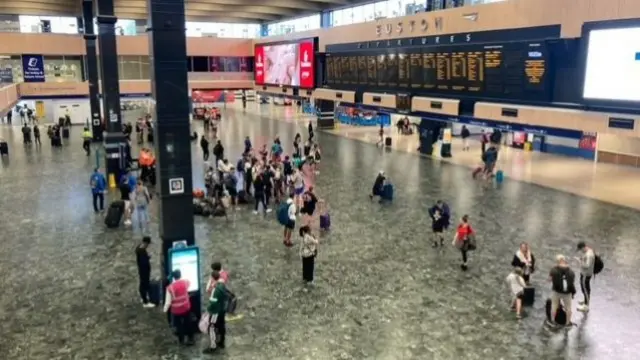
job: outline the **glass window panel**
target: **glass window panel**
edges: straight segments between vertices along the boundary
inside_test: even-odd
[[[401,6],[399,1],[397,0],[389,0],[388,3],[388,17],[396,17],[401,16],[400,11]]]
[[[364,10],[364,6],[359,6],[354,8],[353,9],[353,23],[355,24],[365,22]]]
[[[368,5],[364,5],[362,11],[364,17],[364,21],[373,21],[375,18],[375,11],[374,4],[366,4]]]
[[[0,55],[0,68],[5,69],[12,69],[13,81],[15,83],[23,81],[23,77],[21,56],[17,55],[10,56]]]
[[[209,59],[208,57],[198,56],[194,56],[193,59],[193,71],[196,72],[208,72],[210,71],[209,66]]]
[[[61,56],[44,56],[44,65],[45,81],[50,82],[64,82],[65,80],[63,73],[64,58]]]
[[[343,10],[344,11],[343,18],[343,25],[348,25],[353,23],[353,8],[348,8]]]
[[[116,34],[131,36],[137,34],[136,24],[136,20],[118,19],[115,25],[116,29]]]
[[[381,2],[376,2],[374,5],[375,15],[375,19],[384,18],[388,17],[388,2],[386,1],[379,1]]]
[[[141,79],[150,79],[151,77],[151,73],[150,75],[151,70],[150,57],[148,56],[140,56],[140,61]]]
[[[40,32],[40,18],[37,16],[33,16],[19,15],[20,31],[23,33],[35,33]]]
[[[64,56],[63,58],[64,64],[61,70],[63,78],[67,81],[83,81],[83,56]]]
[[[344,24],[343,22],[343,18],[344,10],[338,10],[333,12],[333,19],[332,26],[339,26]]]
[[[141,63],[140,56],[119,56],[119,75],[120,79],[127,80],[138,80],[142,79],[141,70]]]

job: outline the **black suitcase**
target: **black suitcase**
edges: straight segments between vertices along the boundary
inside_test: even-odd
[[[530,286],[529,287],[525,287],[523,293],[523,298],[522,302],[523,306],[531,306],[534,304],[535,298],[535,288]]]
[[[7,156],[9,155],[8,148],[8,143],[4,141],[0,141],[0,156],[7,155]]]
[[[154,142],[154,136],[152,132],[149,132],[147,135],[147,142],[152,143]]]
[[[62,132],[62,137],[66,139],[68,139],[70,136],[70,131],[68,127],[63,127]]]
[[[111,203],[107,211],[105,218],[105,225],[109,228],[115,228],[119,227],[125,208],[125,204],[123,200],[118,200]]]
[[[559,304],[559,305],[555,318],[555,324],[559,324],[562,325],[566,324],[567,318],[566,313],[562,304]],[[547,321],[552,322],[551,320],[552,316],[551,311],[552,303],[551,299],[547,299],[545,306]]]
[[[162,301],[162,282],[158,280],[151,280],[149,284],[149,301],[153,304],[157,306],[161,305]]]
[[[392,138],[390,137],[386,137],[385,140],[385,146],[389,147],[392,146]]]

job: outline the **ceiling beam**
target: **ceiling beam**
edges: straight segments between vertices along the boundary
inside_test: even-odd
[[[212,11],[206,12],[187,9],[185,12],[186,18],[198,17],[205,18],[213,18],[220,19],[225,17],[240,19],[245,19],[244,22],[259,21],[274,21],[280,19],[280,16],[268,14],[259,14],[240,11]],[[118,18],[132,18],[128,16],[134,15],[133,19],[147,19],[149,15],[146,8],[124,8],[116,7],[115,11]]]
[[[244,7],[258,7],[290,9],[295,9],[309,11],[320,11],[324,9],[324,7],[321,3],[306,1],[308,0],[264,0],[258,3],[256,0],[186,0],[185,8],[189,9],[191,8],[195,9],[201,6],[214,5],[228,5],[234,7],[233,11],[245,11]],[[115,0],[115,7],[128,7],[135,8],[142,7],[146,8],[146,1],[142,0]]]
[[[220,12],[236,12],[239,10],[244,13],[266,14],[275,15],[279,17],[286,16],[294,16],[298,13],[293,9],[279,8],[268,6],[244,6],[240,7],[236,5],[219,4],[212,2],[208,3],[202,2],[190,2],[185,5],[187,11]],[[116,3],[116,9],[145,9],[146,12],[147,4],[143,1],[124,1]]]
[[[350,1],[348,0],[308,0],[308,1],[317,3],[321,3],[335,5],[346,5],[350,4]]]

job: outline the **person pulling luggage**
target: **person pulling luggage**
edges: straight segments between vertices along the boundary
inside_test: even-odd
[[[84,127],[84,129],[82,135],[83,140],[83,144],[82,146],[85,151],[87,156],[90,156],[91,149],[90,146],[92,139],[92,134],[88,127]]]
[[[372,192],[369,196],[372,201],[375,196],[382,197],[383,193],[383,189],[384,183],[386,179],[384,171],[380,170],[374,182]]]

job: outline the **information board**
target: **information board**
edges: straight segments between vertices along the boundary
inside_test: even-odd
[[[341,71],[332,70],[337,84],[402,91],[409,89],[415,93],[467,93],[481,97],[492,97],[519,98],[531,100],[544,100],[551,97],[548,82],[548,52],[545,42],[517,42],[500,44],[433,46],[375,50],[369,49],[347,54],[336,53],[331,55],[340,59]],[[327,73],[332,72],[328,60]]]

